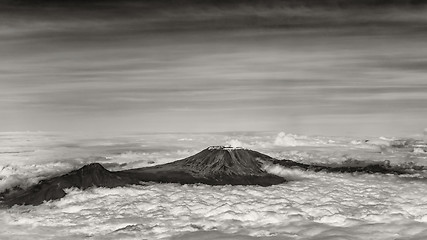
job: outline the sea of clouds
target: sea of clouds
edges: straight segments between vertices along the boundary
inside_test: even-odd
[[[115,188],[94,188],[87,190],[69,189],[66,197],[37,206],[15,206],[9,209],[0,209],[0,239],[81,239],[89,237],[95,239],[427,239],[427,180],[418,177],[388,175],[317,173],[286,169],[281,166],[264,166],[267,171],[284,177],[291,182],[270,187],[248,186],[219,186],[164,184],[153,184]],[[42,179],[62,174],[91,162],[99,162],[111,170],[117,170],[156,165],[187,157],[211,145],[229,145],[250,148],[280,159],[284,158],[307,163],[340,164],[357,161],[383,161],[387,158],[393,165],[414,164],[423,166],[427,165],[427,154],[404,146],[392,147],[395,138],[363,138],[359,139],[344,137],[304,136],[282,132],[278,133],[171,134],[135,134],[118,137],[104,136],[99,138],[66,135],[58,133],[4,133],[0,135],[1,144],[0,155],[0,191],[16,186],[25,187],[33,184]]]
[[[415,181],[391,176],[365,175],[358,176],[321,173],[317,175],[301,173],[300,180],[270,187],[248,186],[225,186],[154,184],[146,186],[135,186],[110,189],[96,188],[84,191],[73,189],[68,190],[68,195],[63,199],[46,203],[40,206],[16,206],[10,209],[2,209],[0,221],[3,227],[0,231],[0,238],[9,239],[47,239],[51,238],[78,239],[90,238],[97,239],[236,239],[253,239],[257,238],[264,239],[425,239],[427,235],[427,198],[425,194],[426,182]]]

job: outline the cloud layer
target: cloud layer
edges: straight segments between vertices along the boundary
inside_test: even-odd
[[[96,239],[107,239],[124,238],[128,239],[147,238],[164,239],[162,238],[184,239],[197,236],[216,236],[220,239],[227,239],[236,235],[242,239],[260,238],[265,239],[328,239],[339,236],[343,239],[364,239],[372,237],[376,239],[390,239],[390,237],[399,237],[403,239],[421,239],[426,237],[427,205],[425,197],[422,193],[425,186],[425,182],[413,182],[388,176],[369,176],[333,175],[320,173],[315,176],[304,176],[305,179],[271,187],[241,186],[184,186],[168,184],[108,189],[99,188],[86,191],[70,190],[67,196],[63,199],[36,207],[15,207],[9,210],[0,210],[2,214],[1,222],[7,231],[0,232],[0,236],[10,239],[20,239],[24,238],[40,239],[59,236],[66,238],[82,239],[89,237]]]

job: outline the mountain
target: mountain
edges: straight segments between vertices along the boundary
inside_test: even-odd
[[[337,165],[320,165],[299,163],[289,160],[278,160],[258,152],[242,148],[236,148],[220,146],[213,146],[187,158],[166,164],[149,167],[113,172],[108,171],[101,165],[97,163],[90,164],[64,175],[45,180],[27,189],[1,193],[0,197],[4,205],[8,206],[19,205],[38,205],[46,201],[60,199],[66,195],[64,189],[73,187],[84,189],[91,187],[115,187],[148,182],[190,184],[227,185],[253,185],[268,186],[287,182],[284,178],[268,173],[263,168],[264,163],[279,165],[285,168],[298,169],[304,171],[342,173],[368,173],[393,174],[397,175],[418,173],[426,169],[422,167],[408,167],[392,166],[387,162],[381,163],[353,161],[347,162]]]
[[[255,151],[240,148],[218,147],[210,147],[197,154],[181,160],[166,164],[150,167],[114,172],[110,172],[98,163],[93,163],[64,175],[41,181],[37,184],[27,189],[13,192],[7,194],[3,194],[3,205],[12,206],[16,204],[21,205],[38,205],[46,201],[60,199],[66,195],[64,189],[73,187],[84,189],[94,186],[101,187],[114,187],[132,184],[140,184],[144,182],[174,183],[187,184],[201,183],[212,185],[255,185],[268,186],[285,182],[284,178],[265,172],[262,168],[263,162],[275,160],[273,158]]]
[[[58,199],[64,197],[66,194],[64,189],[74,187],[82,189],[86,189],[93,186],[106,187],[113,187],[122,186],[128,184],[130,180],[121,178],[114,173],[107,170],[99,163],[93,163],[73,171],[67,174],[42,181],[28,189],[10,193],[10,195],[4,196],[3,204],[10,206],[17,204],[34,205],[39,205],[45,201]]]

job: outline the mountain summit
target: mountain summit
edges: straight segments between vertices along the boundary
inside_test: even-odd
[[[268,156],[254,151],[236,147],[217,146],[213,146],[204,150],[197,154],[177,162],[175,163],[183,168],[205,177],[221,175],[235,176],[240,175],[250,175],[261,176],[266,173],[262,169],[263,162],[272,160],[272,158]]]
[[[237,148],[222,146],[213,146],[207,148],[200,152],[190,157],[167,164],[144,168],[123,171],[132,174],[139,175],[140,181],[170,182],[183,184],[202,183],[212,185],[223,185],[227,184],[234,185],[256,185],[267,186],[286,182],[283,178],[270,174],[263,170],[262,166],[264,162],[273,161],[274,159],[258,152],[242,148]]]

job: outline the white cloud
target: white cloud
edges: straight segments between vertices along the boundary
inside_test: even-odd
[[[274,142],[275,145],[284,146],[296,146],[301,144],[295,139],[296,135],[291,134],[287,134],[283,132],[280,132],[277,136]]]
[[[245,144],[242,142],[236,139],[230,139],[232,140],[228,140],[226,143],[226,145],[228,145],[232,147],[244,147],[248,145],[246,144]]]
[[[274,141],[274,145],[279,146],[289,146],[293,147],[298,146],[308,146],[323,145],[329,143],[333,143],[335,142],[330,142],[330,140],[326,141],[316,137],[311,137],[282,132],[279,132]]]
[[[269,187],[249,186],[224,186],[157,184],[142,186],[121,187],[112,189],[96,188],[85,190],[69,189],[67,196],[62,199],[37,206],[24,206],[0,210],[1,217],[0,222],[7,231],[0,231],[0,239],[31,239],[54,238],[60,235],[64,238],[83,239],[89,236],[93,239],[115,239],[119,238],[140,239],[189,239],[185,236],[214,236],[218,239],[239,239],[268,238],[274,236],[278,239],[328,239],[333,235],[339,235],[344,239],[373,239],[384,240],[392,238],[410,239],[416,237],[424,240],[427,236],[427,199],[423,195],[424,185],[390,176],[361,175],[356,177],[349,174],[306,173],[291,170],[283,171],[276,169],[275,171],[295,180],[284,184]],[[405,189],[407,194],[401,194],[401,189]]]

